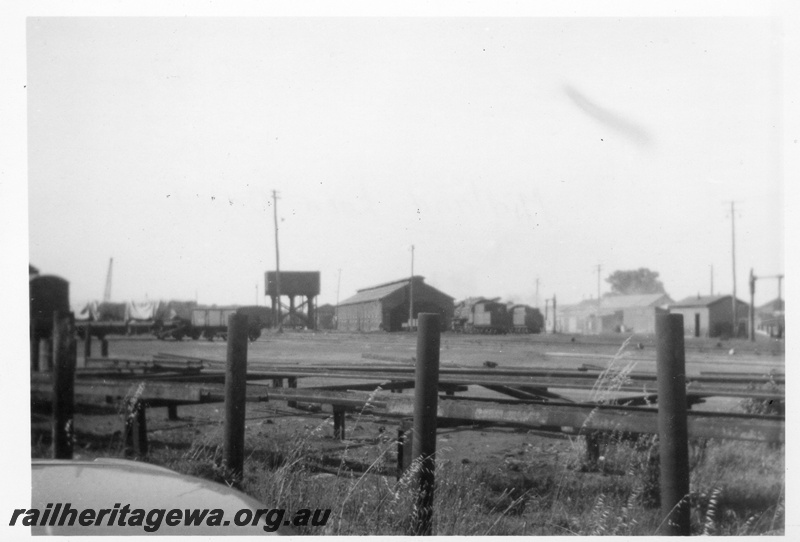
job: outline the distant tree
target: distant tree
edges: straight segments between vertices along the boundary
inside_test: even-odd
[[[604,280],[611,285],[611,295],[627,295],[644,294],[665,293],[664,284],[658,280],[659,273],[646,268],[640,268],[636,270],[617,270]]]

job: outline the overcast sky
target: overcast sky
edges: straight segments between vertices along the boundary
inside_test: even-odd
[[[272,190],[278,190],[281,270],[319,270],[322,278],[321,304],[352,296],[356,289],[405,277],[411,273],[411,245],[415,246],[414,272],[454,298],[482,295],[535,304],[537,277],[541,301],[556,294],[561,305],[597,295],[597,264],[604,278],[617,269],[655,269],[672,298],[710,293],[712,268],[715,294],[732,289],[730,201],[735,201],[738,296],[747,300],[747,272],[768,275],[784,272],[783,179],[783,31],[780,20],[763,17],[725,18],[548,17],[544,18],[30,18],[27,22],[27,95],[29,258],[41,271],[69,279],[73,306],[102,297],[109,258],[114,257],[112,300],[196,299],[201,303],[246,304],[263,303],[263,273],[275,267]],[[776,281],[759,282],[757,304],[777,297]]]

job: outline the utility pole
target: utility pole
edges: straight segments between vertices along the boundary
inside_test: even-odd
[[[749,278],[750,299],[749,314],[749,339],[751,342],[755,342],[755,333],[754,318],[755,314],[754,309],[754,299],[756,279],[753,269],[751,267]]]
[[[544,331],[546,335],[547,329],[547,322],[549,314],[549,298],[544,301],[546,302],[545,309],[545,327]]]
[[[554,293],[553,300],[553,334],[557,334],[557,313],[556,296]]]
[[[255,303],[257,307],[259,303],[258,288],[258,283],[256,283],[255,286]]]
[[[341,268],[338,269],[337,292],[336,296],[335,319],[335,327],[338,331],[338,315],[340,295],[341,273]]]
[[[600,335],[602,327],[601,324],[600,310],[601,294],[601,275],[602,265],[597,263],[597,297],[596,314],[596,318],[595,323],[597,327],[597,334]]]
[[[710,295],[713,296],[714,294],[714,278],[713,265],[710,265]]]
[[[109,263],[103,297],[103,302],[110,302],[111,298],[112,277],[113,265],[113,257],[111,257]]]
[[[535,296],[536,308],[538,309],[540,305],[539,294],[539,286],[540,280],[538,276],[536,279],[536,292]]]
[[[282,333],[281,301],[280,296],[280,274],[279,251],[278,233],[279,229],[278,227],[277,204],[278,197],[277,193],[274,189],[272,192],[274,215],[275,242],[276,258],[276,308],[277,306],[276,316],[278,324],[278,333]]]
[[[738,317],[737,313],[736,268],[735,245],[735,202],[730,201],[731,227],[732,251],[732,263],[733,285],[732,310],[733,325],[732,326],[732,336],[735,337],[738,333]]]
[[[408,328],[410,333],[413,329],[413,288],[414,266],[414,250],[415,248],[413,244],[411,247],[411,277],[409,283],[409,317]]]

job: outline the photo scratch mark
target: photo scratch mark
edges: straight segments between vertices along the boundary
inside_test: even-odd
[[[596,120],[620,133],[639,145],[648,146],[652,145],[652,137],[647,130],[611,111],[594,103],[579,91],[569,85],[564,85],[564,92],[573,102],[577,106],[583,111]]]

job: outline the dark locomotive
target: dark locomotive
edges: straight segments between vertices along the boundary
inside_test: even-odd
[[[468,298],[456,304],[451,327],[454,332],[486,334],[529,333],[540,333],[544,327],[544,318],[539,310],[522,304],[508,304],[500,302],[500,298]]]

